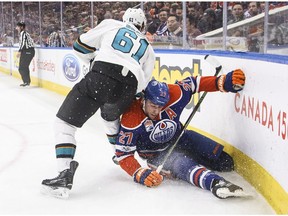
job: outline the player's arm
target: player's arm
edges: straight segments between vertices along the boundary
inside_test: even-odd
[[[198,92],[203,91],[211,92],[212,91],[231,92],[235,93],[242,90],[245,84],[245,76],[244,72],[240,69],[236,69],[226,74],[221,75],[217,77],[212,76],[202,77],[201,76]]]
[[[98,25],[94,28],[89,30],[89,31],[80,35],[73,44],[73,49],[75,54],[81,59],[85,62],[89,64],[90,60],[95,58],[96,54],[95,52],[100,48],[103,35],[112,28],[110,23],[106,23],[109,21],[105,20]]]
[[[139,183],[148,187],[151,187],[160,185],[163,179],[162,175],[158,174],[157,172],[152,170],[148,168],[143,168],[136,159],[135,160],[134,154],[136,150],[137,136],[137,132],[134,133],[132,129],[132,131],[126,130],[121,127],[120,130],[119,134],[116,141],[116,154],[120,167],[130,175],[136,183]]]
[[[135,171],[141,167],[141,166],[138,162],[134,157],[134,154],[137,148],[135,143],[136,137],[136,132],[134,135],[133,131],[127,130],[122,127],[120,127],[120,131],[116,139],[115,150],[115,154],[119,163],[120,167],[125,171],[131,176],[135,173]]]
[[[191,90],[192,94],[203,91],[210,92],[216,91],[227,92],[231,92],[235,93],[242,90],[245,84],[245,76],[244,72],[240,69],[236,69],[226,74],[218,76],[219,77],[211,76],[198,76],[194,77],[192,76],[185,79],[177,83],[182,89],[187,90],[187,89]]]

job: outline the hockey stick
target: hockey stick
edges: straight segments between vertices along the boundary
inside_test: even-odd
[[[160,173],[165,163],[172,152],[178,143],[180,139],[185,131],[187,127],[197,111],[207,94],[207,92],[204,92],[202,96],[200,98],[192,112],[188,118],[182,129],[180,134],[175,142],[169,150],[164,159],[161,165],[160,164],[156,170],[159,174]],[[212,66],[215,67],[216,72],[215,72],[214,76],[217,76],[220,72],[222,68],[222,67],[218,61],[213,57],[209,55],[207,55],[203,58]]]

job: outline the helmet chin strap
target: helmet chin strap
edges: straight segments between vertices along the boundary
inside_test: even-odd
[[[146,100],[144,98],[142,101],[142,109],[146,116],[147,116],[147,114],[145,110],[145,106]]]

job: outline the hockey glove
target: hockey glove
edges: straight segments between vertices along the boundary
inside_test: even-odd
[[[148,187],[152,187],[160,185],[163,180],[163,176],[158,173],[157,172],[150,169],[142,168],[140,168],[135,172],[134,177],[134,181],[141,184],[146,186]]]
[[[244,72],[240,69],[236,69],[236,70],[229,72],[228,74],[219,76],[216,80],[218,88],[221,92],[231,92],[235,93],[242,90],[245,84],[245,76]]]

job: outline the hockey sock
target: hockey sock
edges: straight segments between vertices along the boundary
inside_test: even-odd
[[[185,157],[177,157],[173,162],[172,172],[179,178],[192,184],[200,188],[208,190],[212,187],[212,183],[214,179],[223,179],[215,173],[200,165],[190,158],[183,156]]]
[[[117,135],[119,131],[120,122],[119,118],[113,121],[109,121],[105,120],[102,118],[104,125],[104,129],[106,134],[109,135],[114,136],[112,135]]]
[[[73,160],[70,158],[58,158],[57,161],[57,169],[59,173],[62,172],[62,171],[70,168],[70,162]]]
[[[55,146],[57,162],[58,167],[58,171],[60,172],[66,169],[69,169],[70,165],[70,163],[74,157],[76,149],[76,145],[67,143],[69,144],[58,144]]]
[[[188,181],[192,184],[203,189],[210,190],[212,186],[214,179],[222,179],[222,177],[221,177],[209,170],[202,166],[195,166],[190,168],[187,174]]]

